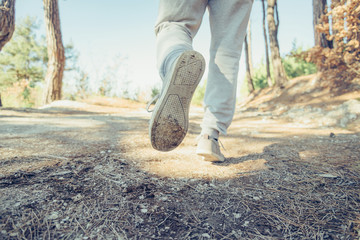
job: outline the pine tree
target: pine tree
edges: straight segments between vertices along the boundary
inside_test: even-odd
[[[3,72],[0,76],[0,90],[3,90],[17,82],[24,80],[28,82],[31,87],[34,84],[43,80],[45,73],[47,58],[45,40],[36,38],[35,32],[38,27],[34,18],[27,17],[18,24],[15,31],[12,40],[3,49],[0,56],[0,72]]]
[[[15,0],[0,0],[0,51],[4,46],[11,38],[13,34],[15,26]]]
[[[265,5],[264,0],[260,0],[262,1],[263,21],[263,31],[265,47],[265,54],[266,66],[267,82],[269,87],[271,87],[273,85],[271,77],[270,68],[269,51],[268,40],[266,26],[266,20]]]
[[[327,35],[323,33],[316,27],[326,18],[326,22],[328,19],[325,17],[327,5],[327,1],[325,0],[313,0],[313,21],[314,35],[315,45],[320,46],[325,48],[330,47],[332,47],[332,42],[327,40],[326,36]]]
[[[62,36],[60,26],[60,20],[58,4],[58,0],[43,0],[45,15],[45,22],[47,35],[46,40],[47,38],[48,60],[47,71],[45,79],[46,83],[46,87],[44,97],[44,104],[47,104],[53,101],[61,99],[62,89],[62,82],[65,65],[65,52],[64,47],[62,41]]]
[[[267,10],[268,28],[269,32],[270,44],[272,63],[275,82],[277,86],[282,87],[287,80],[285,72],[280,55],[280,51],[278,39],[279,18],[277,6],[277,0],[268,0]]]
[[[251,42],[251,21],[249,21],[248,31],[246,36],[245,37],[244,41],[245,49],[245,56],[246,70],[246,74],[248,90],[250,93],[254,91],[255,90],[253,81],[252,77],[253,73],[252,65]]]

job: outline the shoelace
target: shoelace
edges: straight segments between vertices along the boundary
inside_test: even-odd
[[[219,139],[214,139],[221,145],[219,146],[225,150],[225,152],[227,152],[227,151],[222,143]]]
[[[158,94],[155,96],[147,103],[146,108],[147,112],[153,112],[154,110],[155,109],[150,109],[150,107],[153,103],[159,99],[160,95],[161,94]]]
[[[220,147],[225,150],[226,153],[227,151],[226,149],[220,140],[216,138],[212,137],[208,135],[207,135],[210,140],[212,139],[219,143]],[[204,135],[198,135],[196,139],[197,143]]]

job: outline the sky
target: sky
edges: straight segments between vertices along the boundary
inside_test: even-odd
[[[160,86],[160,79],[157,73],[155,59],[155,41],[154,26],[157,16],[159,0],[107,0],[103,1],[89,0],[59,0],[59,5],[62,35],[64,44],[72,42],[75,48],[79,53],[79,66],[88,73],[93,82],[98,81],[98,78],[105,74],[108,66],[118,67],[119,71],[114,73],[127,82],[131,82],[133,87],[145,91],[155,85]],[[295,39],[299,46],[308,47],[313,46],[312,7],[312,0],[278,0],[279,14],[280,18],[279,39],[281,55],[283,56],[291,50]],[[264,43],[262,29],[262,16],[261,1],[255,0],[251,17],[253,56],[254,65],[260,64],[264,57]],[[38,0],[16,0],[16,22],[27,16],[37,17],[40,23],[39,34],[45,35],[44,16],[42,1]],[[206,60],[209,56],[210,34],[208,16],[206,12],[201,28],[193,42],[194,49],[203,54]],[[240,62],[239,82],[244,79],[245,72],[244,55]]]

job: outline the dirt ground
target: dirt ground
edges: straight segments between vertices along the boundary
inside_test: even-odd
[[[229,130],[229,135],[221,137],[224,155],[228,158],[224,163],[205,162],[195,154],[196,138],[200,132],[202,108],[192,106],[189,132],[183,143],[173,151],[165,153],[152,150],[148,137],[148,123],[150,116],[142,104],[124,100],[104,99],[94,99],[83,102],[59,101],[40,109],[1,109],[0,115],[0,239],[360,239],[360,107],[360,92],[356,90],[348,94],[336,95],[326,94],[325,90],[312,91],[309,86],[314,84],[310,78],[293,81],[281,93],[275,90],[258,91],[237,107],[234,121]],[[304,88],[308,89],[306,93],[298,95]]]

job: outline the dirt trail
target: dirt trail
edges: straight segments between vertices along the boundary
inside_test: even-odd
[[[227,160],[223,163],[205,162],[195,154],[195,145],[203,110],[194,106],[191,111],[190,127],[186,139],[176,150],[166,153],[158,152],[152,149],[148,137],[148,120],[150,116],[139,103],[122,103],[114,107],[62,101],[43,109],[4,109],[0,111],[0,239],[36,238],[103,239],[295,239],[356,239],[360,237],[360,133],[357,128],[345,129],[334,126],[318,127],[312,122],[299,122],[263,109],[238,109],[228,135],[221,138]]]

